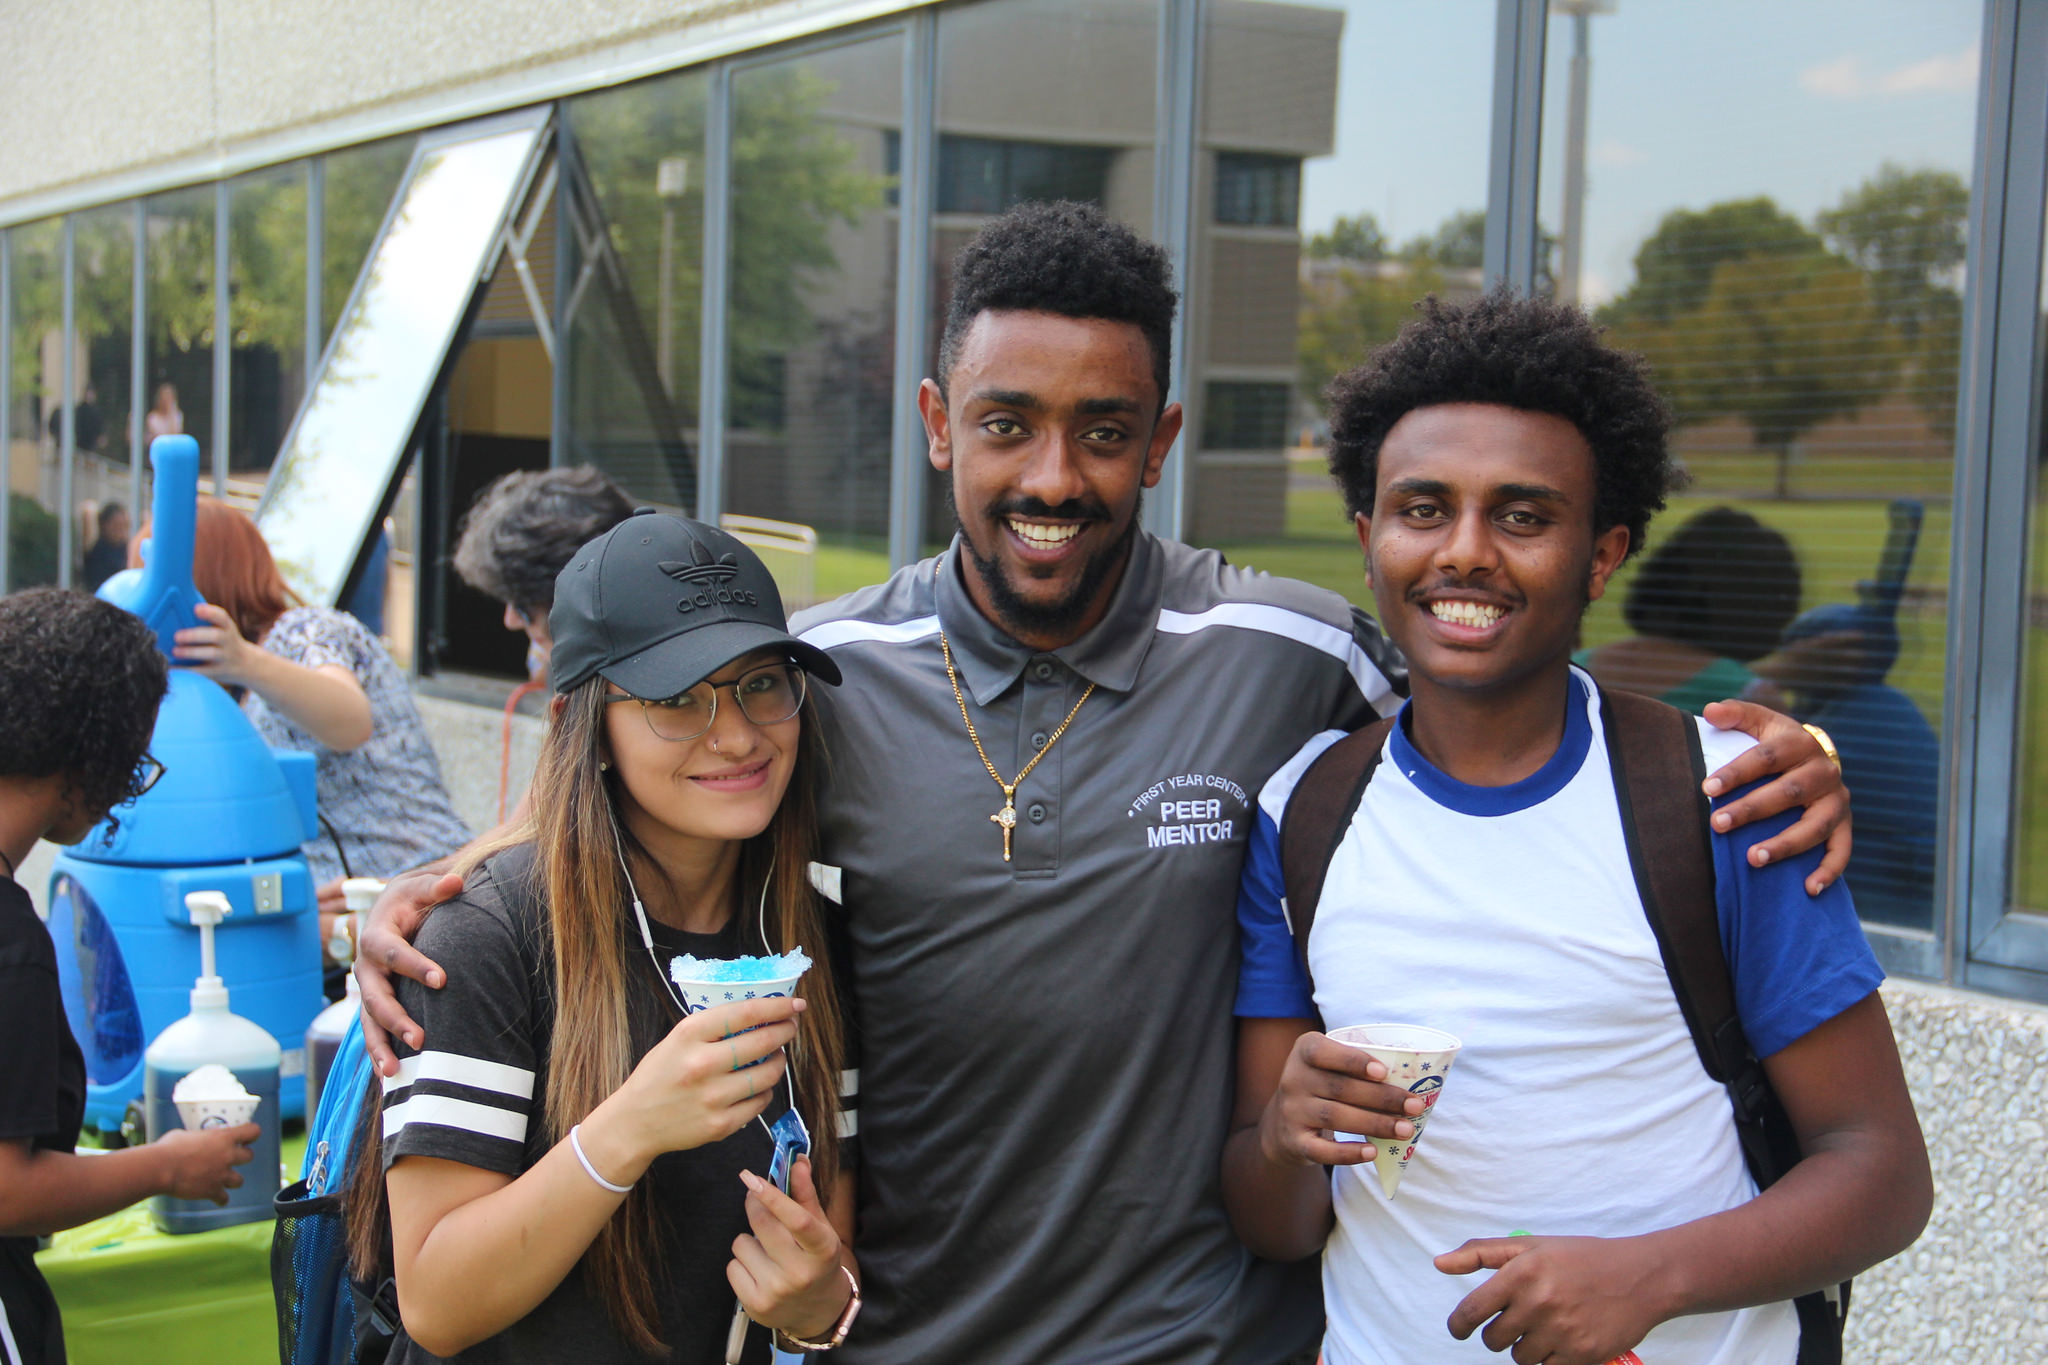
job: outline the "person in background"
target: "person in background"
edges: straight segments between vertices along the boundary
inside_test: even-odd
[[[179,406],[176,386],[167,380],[157,386],[152,405],[145,415],[145,441],[154,441],[158,436],[182,434],[184,430],[184,416]]]
[[[1654,697],[1698,716],[1710,702],[1738,696],[1782,712],[1788,709],[1784,694],[1748,666],[1777,648],[1780,635],[1799,608],[1802,583],[1798,558],[1786,537],[1744,511],[1724,506],[1704,511],[1685,522],[1648,556],[1626,590],[1622,614],[1635,635],[1583,652],[1574,659],[1604,685]]]
[[[39,839],[75,845],[114,809],[146,791],[162,770],[145,752],[166,687],[166,667],[153,633],[137,617],[82,593],[34,587],[0,599],[0,1357],[9,1365],[48,1365],[66,1360],[59,1309],[34,1260],[37,1237],[86,1223],[156,1194],[222,1202],[243,1179],[233,1168],[250,1160],[259,1125],[167,1133],[155,1142],[104,1154],[75,1154],[87,1089],[84,1060],[63,1011],[55,946],[14,872]]]
[[[625,492],[599,468],[589,465],[509,473],[489,485],[477,498],[465,516],[452,561],[457,572],[468,585],[504,604],[504,626],[529,637],[528,674],[544,683],[552,640],[549,623],[557,575],[579,548],[625,519],[635,507]]]
[[[109,501],[100,508],[97,515],[98,537],[84,555],[82,570],[83,585],[87,591],[95,591],[109,577],[127,566],[128,544],[131,533],[131,518],[127,509],[117,501]]]
[[[302,847],[320,891],[323,943],[343,908],[340,883],[347,876],[385,877],[452,854],[472,837],[443,786],[439,764],[403,675],[379,640],[352,616],[338,610],[300,605],[284,582],[258,528],[246,515],[214,499],[201,497],[197,509],[194,582],[205,602],[196,611],[202,623],[177,632],[175,660],[241,692],[244,710],[271,746],[313,752],[318,758],[318,803],[326,834]]]

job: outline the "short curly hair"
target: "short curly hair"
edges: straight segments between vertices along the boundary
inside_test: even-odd
[[[44,778],[62,774],[73,797],[85,809],[105,811],[129,798],[167,686],[167,664],[154,631],[129,612],[77,591],[32,587],[0,598],[0,777]]]
[[[1168,254],[1093,204],[1067,201],[1022,202],[983,227],[954,259],[952,290],[939,349],[937,382],[943,395],[966,333],[984,311],[1039,311],[1072,318],[1108,320],[1136,325],[1148,340],[1160,406],[1164,407],[1170,382],[1171,332],[1178,303]]]
[[[487,595],[520,608],[552,608],[556,577],[581,547],[632,515],[634,503],[624,490],[598,467],[586,465],[509,473],[486,487],[466,513],[453,557],[454,568],[466,583]]]
[[[1599,329],[1575,306],[1516,295],[1501,287],[1468,303],[1448,304],[1431,295],[1418,304],[1419,317],[1329,387],[1329,465],[1352,515],[1370,515],[1375,504],[1378,455],[1389,430],[1410,410],[1446,404],[1492,404],[1561,417],[1576,426],[1594,454],[1596,481],[1595,531],[1625,524],[1630,532],[1629,555],[1642,548],[1648,522],[1684,480],[1668,448],[1672,411],[1655,387],[1645,360],[1602,343]]]

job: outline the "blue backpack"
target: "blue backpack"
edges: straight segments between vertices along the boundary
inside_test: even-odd
[[[342,1039],[308,1129],[303,1178],[278,1193],[274,1205],[277,1223],[269,1264],[278,1314],[281,1365],[373,1365],[383,1359],[396,1328],[395,1294],[382,1291],[374,1295],[352,1281],[349,1271],[344,1202],[366,1099],[375,1080],[358,1017]]]

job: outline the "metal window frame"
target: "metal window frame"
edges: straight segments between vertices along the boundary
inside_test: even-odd
[[[60,260],[61,284],[59,387],[58,496],[59,507],[57,585],[62,588],[71,588],[76,531],[73,509],[75,486],[77,381],[76,366],[76,214],[68,214],[62,219]]]
[[[1189,387],[1196,370],[1191,352],[1200,339],[1189,298],[1199,277],[1198,207],[1195,203],[1200,124],[1203,107],[1202,77],[1208,15],[1207,0],[1160,0],[1153,148],[1154,162],[1153,236],[1166,250],[1182,293],[1172,329],[1168,400],[1181,404],[1183,423],[1180,435],[1143,510],[1145,528],[1164,538],[1181,539],[1186,525],[1187,505],[1194,482],[1191,465],[1199,442],[1201,396]]]
[[[930,327],[936,194],[937,16],[932,9],[913,13],[907,26],[899,141],[897,281],[888,543],[891,569],[910,565],[922,557],[929,445],[918,401],[931,344]]]
[[[1972,265],[1965,300],[1951,579],[1949,735],[1947,888],[1953,905],[1950,968],[1959,984],[2037,1000],[2048,999],[2048,918],[2012,908],[2010,897],[2019,796],[2016,740],[2023,722],[2032,466],[2038,456],[2042,374],[2048,351],[2041,334],[2044,214],[2048,212],[2048,60],[2048,7],[2019,0],[1987,0],[1970,247]]]
[[[11,521],[12,403],[12,311],[13,233],[11,229],[0,229],[0,594],[11,591],[13,586],[10,580],[11,556],[10,535]]]
[[[1492,113],[1488,196],[1482,274],[1488,289],[1504,283],[1518,292],[1532,292],[1537,280],[1539,223],[1538,198],[1548,11],[1547,0],[1497,0],[1494,72],[1494,104]]]
[[[147,221],[146,200],[138,197],[132,201],[130,395],[129,421],[130,505],[131,527],[138,532],[142,521],[146,456],[147,360]]]

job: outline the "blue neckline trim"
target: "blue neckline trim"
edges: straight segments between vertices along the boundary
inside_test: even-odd
[[[1577,775],[1590,750],[1592,735],[1589,711],[1593,693],[1577,669],[1572,670],[1572,690],[1567,703],[1563,737],[1556,752],[1534,773],[1516,783],[1495,787],[1469,785],[1452,778],[1421,755],[1407,734],[1410,703],[1404,703],[1390,738],[1390,759],[1423,793],[1438,804],[1463,814],[1482,817],[1504,816],[1534,807],[1556,795]]]

